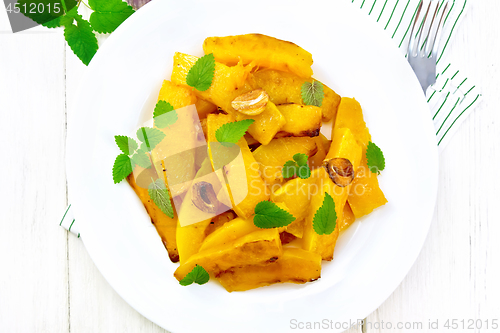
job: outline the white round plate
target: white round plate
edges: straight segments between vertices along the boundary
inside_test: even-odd
[[[329,332],[343,331],[350,320],[362,319],[374,310],[393,292],[412,266],[424,242],[432,217],[437,192],[438,162],[434,131],[421,88],[405,60],[380,29],[348,1],[254,1],[242,3],[231,1],[191,1],[155,0],[142,8],[114,32],[95,56],[88,68],[77,105],[69,120],[68,143],[68,173],[70,194],[86,248],[100,271],[114,289],[135,309],[154,322],[172,332],[287,332],[302,323],[327,320],[333,327]],[[202,41],[209,36],[223,36],[246,33],[261,33],[294,42],[313,54],[315,76],[343,96],[354,97],[361,103],[374,142],[384,150],[387,166],[378,180],[389,202],[365,218],[359,220],[340,237],[333,262],[324,262],[321,280],[303,285],[281,284],[244,292],[227,293],[217,282],[212,281],[205,285],[182,287],[172,275],[178,264],[171,263],[163,245],[140,202],[126,182],[114,185],[111,172],[114,159],[119,152],[112,136],[119,134],[131,134],[136,127],[141,110],[151,94],[157,96],[162,80],[170,77],[174,51],[202,56]]]

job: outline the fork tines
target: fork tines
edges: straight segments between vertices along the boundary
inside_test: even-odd
[[[408,57],[436,57],[439,44],[439,40],[441,27],[448,11],[449,0],[421,0],[413,23],[408,46]]]

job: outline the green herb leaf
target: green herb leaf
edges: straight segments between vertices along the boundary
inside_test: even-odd
[[[117,135],[116,137],[115,135],[115,141],[120,150],[125,154],[130,156],[131,155],[137,150],[138,146],[137,142],[133,139],[129,137],[125,136],[121,136]]]
[[[38,23],[48,27],[52,27],[55,22],[48,24],[48,23],[60,17],[64,14],[64,9],[69,10],[75,7],[78,3],[74,0],[65,0],[63,5],[61,0],[18,0],[15,7],[19,9],[22,14],[27,17]],[[47,24],[50,26],[45,25]]]
[[[226,146],[230,146],[233,144],[237,143],[240,138],[244,136],[249,127],[254,121],[253,119],[247,119],[239,121],[224,124],[219,128],[218,128],[215,134],[216,138],[222,145]]]
[[[151,162],[149,157],[146,153],[145,151],[139,149],[131,158],[132,162],[144,168],[148,168],[151,166]]]
[[[307,155],[302,153],[298,153],[293,156],[293,161],[287,161],[284,165],[282,170],[282,174],[284,178],[290,178],[296,176],[301,177],[299,178],[305,179],[309,178],[311,174],[311,171],[307,163],[308,159]]]
[[[154,111],[153,115],[154,121],[154,125],[159,128],[164,128],[172,125],[177,121],[178,117],[176,112],[171,104],[163,100],[159,100],[156,105]]]
[[[182,286],[186,286],[192,284],[192,283],[196,283],[200,285],[207,283],[209,280],[209,276],[208,272],[201,266],[197,265],[191,270],[193,271],[190,272],[181,280],[179,282]]]
[[[298,166],[296,162],[294,161],[288,160],[284,165],[282,171],[283,178],[291,178],[295,176]]]
[[[264,229],[287,226],[295,220],[295,217],[286,211],[277,206],[275,203],[268,201],[261,201],[256,205],[255,209],[254,224],[258,227]]]
[[[163,180],[161,179],[157,179],[151,183],[148,188],[148,192],[151,199],[160,209],[164,213],[169,217],[173,219],[174,215],[172,205],[170,199],[170,195]]]
[[[133,169],[132,162],[129,156],[125,154],[121,154],[116,157],[114,164],[112,172],[113,174],[113,179],[115,184],[120,182],[124,179],[130,174],[132,173]]]
[[[370,141],[368,144],[366,151],[367,164],[372,173],[381,173],[379,172],[385,169],[385,159],[384,155],[382,151],[377,145]]]
[[[90,17],[90,24],[94,30],[100,33],[111,33],[130,16],[135,12],[134,9],[125,2],[120,0],[89,0],[88,3],[90,7],[94,10]]]
[[[303,102],[307,105],[313,105],[319,107],[321,107],[324,96],[324,92],[322,83],[318,81],[313,81],[312,83],[305,81],[301,88],[301,94]]]
[[[76,10],[72,16],[76,22],[75,26],[73,20],[69,23],[65,24],[64,36],[68,44],[72,50],[85,65],[88,65],[96,52],[97,52],[98,46],[97,40],[94,34],[89,22],[83,19],[81,15],[77,15]]]
[[[211,86],[214,75],[215,67],[215,59],[212,53],[199,58],[189,71],[187,75],[186,80],[187,85],[191,86],[199,91],[205,91]]]
[[[145,144],[141,144],[141,149],[145,151],[150,151],[156,147],[165,137],[165,134],[161,131],[157,129],[148,127],[142,127],[137,130],[136,134],[139,140]]]
[[[313,228],[315,232],[319,235],[329,235],[335,230],[337,217],[335,209],[335,203],[330,195],[326,191],[324,199],[322,206],[317,210],[313,219]]]

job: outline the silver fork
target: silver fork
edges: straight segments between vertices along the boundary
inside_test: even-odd
[[[422,21],[423,6],[425,0],[421,0],[413,23],[408,46],[408,60],[420,83],[425,93],[429,86],[436,82],[436,69],[437,53],[439,44],[440,34],[446,12],[448,8],[449,0],[429,0],[425,10],[425,14]],[[415,29],[418,24],[417,30],[414,34]],[[436,8],[431,11],[434,6]]]

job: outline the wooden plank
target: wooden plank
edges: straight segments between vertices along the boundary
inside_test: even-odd
[[[68,290],[67,233],[56,224],[66,206],[65,152],[64,60],[64,40],[58,34],[25,32],[21,34],[0,33],[0,141],[2,145],[2,185],[0,189],[0,222],[0,332],[68,332]]]
[[[472,329],[467,332],[488,332],[493,330],[485,330],[485,320],[497,318],[500,311],[500,270],[498,266],[500,259],[500,247],[496,239],[500,232],[500,211],[494,208],[498,206],[498,190],[500,183],[496,173],[500,160],[500,154],[497,148],[500,119],[500,98],[498,92],[500,81],[498,54],[500,47],[492,27],[497,26],[497,14],[500,10],[500,3],[495,0],[469,1],[470,8],[450,45],[450,54],[454,63],[463,68],[482,90],[485,100],[462,125],[440,158],[440,181],[436,213],[427,239],[422,252],[409,274],[398,288],[380,308],[367,318],[372,322],[423,322],[423,330],[409,329],[394,329],[389,332],[417,332],[444,331],[443,326],[447,319],[483,320],[483,330]],[[429,321],[439,320],[440,330],[429,330]],[[367,329],[366,332],[384,332],[384,330]],[[459,328],[457,332],[467,330]]]
[[[71,234],[68,239],[69,256],[70,302],[71,313],[70,320],[71,332],[93,333],[126,332],[157,333],[167,332],[144,317],[136,311],[121,298],[112,288],[99,272],[87,252],[82,241]],[[75,109],[76,100],[83,75],[87,68],[73,53],[70,48],[66,46],[66,83],[67,91],[66,95],[69,114]]]

